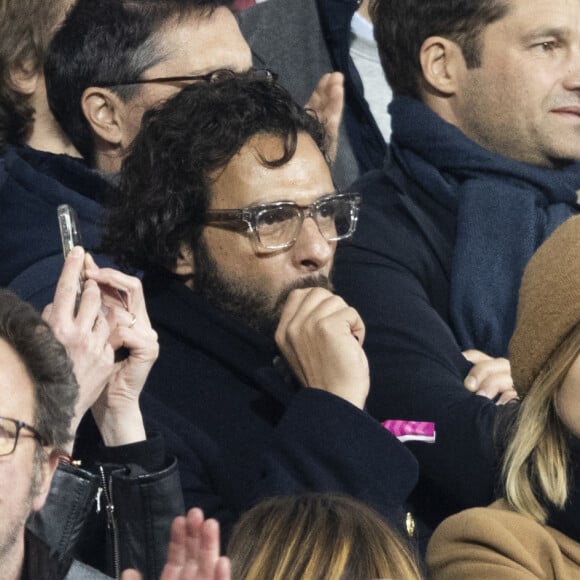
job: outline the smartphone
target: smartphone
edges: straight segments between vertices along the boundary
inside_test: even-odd
[[[63,255],[65,259],[73,248],[78,245],[82,245],[82,240],[76,210],[67,204],[58,205],[57,211],[57,215],[62,243]],[[81,298],[82,288],[82,279],[79,279],[75,306],[75,315],[78,308]]]
[[[82,241],[78,221],[78,217],[76,212],[72,207],[67,204],[58,205],[57,214],[63,250],[63,254],[65,259],[73,248],[78,245],[82,245]]]

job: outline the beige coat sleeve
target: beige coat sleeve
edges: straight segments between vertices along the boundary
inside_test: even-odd
[[[565,580],[580,579],[580,545],[557,531],[541,525],[529,518],[509,510],[504,502],[497,502],[490,507],[466,510],[447,519],[436,530],[429,544],[427,554],[427,564],[430,580],[490,580],[533,580],[542,579]]]

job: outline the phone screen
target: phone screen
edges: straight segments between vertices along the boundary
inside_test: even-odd
[[[58,205],[57,214],[62,244],[63,254],[65,259],[73,248],[78,245],[82,245],[77,213],[72,207],[66,204]],[[75,309],[75,315],[78,310],[82,292],[82,277],[78,282]]]
[[[64,258],[66,258],[74,246],[82,245],[82,243],[76,211],[70,206],[66,204],[58,205],[57,213],[61,237]]]

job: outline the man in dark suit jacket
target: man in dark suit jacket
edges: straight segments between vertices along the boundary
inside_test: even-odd
[[[218,517],[226,531],[237,515],[261,497],[310,491],[343,491],[371,504],[405,532],[408,519],[403,505],[417,477],[415,461],[402,444],[364,411],[369,382],[367,361],[363,351],[364,326],[356,311],[331,292],[330,275],[337,241],[350,236],[356,225],[358,195],[336,194],[325,156],[325,133],[320,123],[302,110],[280,86],[262,81],[238,78],[210,85],[194,84],[147,116],[132,153],[125,163],[119,192],[104,245],[121,262],[145,272],[144,284],[150,317],[159,337],[161,355],[145,389],[144,414],[163,424],[169,451],[179,457],[186,505],[201,505],[208,515]],[[204,454],[193,454],[188,440],[193,429],[201,429],[209,438]],[[208,473],[201,483],[190,459]]]

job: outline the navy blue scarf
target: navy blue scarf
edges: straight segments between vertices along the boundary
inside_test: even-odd
[[[556,227],[577,211],[577,191],[580,187],[580,164],[573,164],[561,170],[550,169],[515,161],[490,151],[474,143],[455,127],[447,123],[421,102],[407,97],[397,97],[389,107],[392,118],[392,153],[404,172],[428,194],[457,215],[456,241],[452,263],[450,298],[451,317],[456,336],[462,348],[477,348],[495,356],[505,356],[515,322],[518,291],[524,268],[532,254]]]

